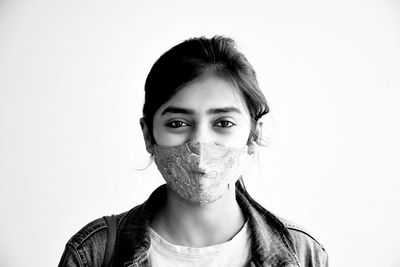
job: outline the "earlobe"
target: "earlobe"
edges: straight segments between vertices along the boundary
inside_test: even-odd
[[[146,123],[144,120],[144,118],[141,118],[140,121],[141,128],[142,130],[143,136],[145,143],[147,152],[151,155],[153,155],[154,151],[153,149],[153,145],[152,138]]]
[[[251,155],[255,154],[256,150],[256,145],[254,141],[250,141],[248,144],[248,149],[247,151],[249,155]]]
[[[255,128],[253,131],[252,138],[249,140],[248,145],[248,154],[252,155],[253,154],[256,152],[257,148],[260,143],[262,132],[262,122],[258,121],[259,122],[256,122]]]

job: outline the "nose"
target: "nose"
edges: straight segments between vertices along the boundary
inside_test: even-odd
[[[206,148],[208,144],[212,141],[212,132],[208,129],[206,125],[202,125],[200,124],[193,128],[192,132],[189,138],[189,144],[188,149],[193,153],[191,159],[193,166],[196,166],[196,170],[200,172],[204,172],[205,173],[208,168],[206,163],[209,162]]]
[[[212,141],[212,133],[208,126],[204,123],[200,124],[199,124],[194,127],[189,141],[194,142],[207,143],[211,143]]]

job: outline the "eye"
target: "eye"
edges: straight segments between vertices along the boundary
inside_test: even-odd
[[[188,126],[190,125],[182,121],[172,121],[170,122],[169,122],[165,125],[171,128],[179,128],[187,126]]]
[[[222,120],[218,121],[215,125],[218,127],[225,128],[229,128],[233,126],[234,126],[236,125],[232,122],[228,120]]]

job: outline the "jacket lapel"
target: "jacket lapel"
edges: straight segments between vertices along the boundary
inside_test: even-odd
[[[257,267],[266,267],[299,266],[289,234],[285,226],[272,214],[263,208],[248,195],[247,191],[238,187],[236,194],[237,200],[249,222],[252,235],[252,259],[248,266]],[[149,226],[152,217],[161,207],[165,203],[167,194],[166,185],[162,185],[154,191],[146,202],[130,210],[127,215],[123,218],[118,226],[116,245],[113,266],[150,266],[148,253],[150,246]]]
[[[237,194],[237,200],[243,211],[248,219],[252,235],[252,262],[253,266],[269,266],[273,267],[282,266],[299,266],[299,262],[295,253],[294,252],[294,247],[291,240],[290,235],[287,229],[280,220],[262,207],[250,197],[246,191],[238,187]]]
[[[150,246],[150,238],[149,231],[150,221],[152,217],[166,200],[166,186],[163,185],[159,187],[152,193],[147,201],[129,211],[118,227],[116,245],[113,266],[150,266],[148,262],[148,253]]]

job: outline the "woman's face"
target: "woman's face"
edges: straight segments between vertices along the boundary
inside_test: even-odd
[[[163,146],[173,146],[182,144],[189,141],[193,141],[211,143],[227,147],[240,148],[246,145],[250,132],[251,126],[250,114],[242,96],[238,90],[230,83],[218,77],[209,75],[181,89],[168,101],[161,106],[156,112],[153,119],[153,134],[156,144]]]

